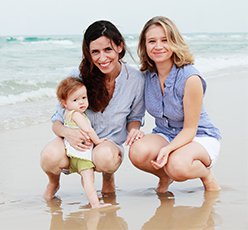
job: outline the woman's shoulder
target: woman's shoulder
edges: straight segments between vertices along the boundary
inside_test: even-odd
[[[70,70],[72,71],[69,72],[69,76],[75,77],[79,77],[80,76],[80,72],[78,68],[74,68]]]
[[[127,70],[127,72],[128,76],[132,78],[134,80],[140,81],[144,81],[144,76],[143,72],[140,71],[136,65],[124,64]]]
[[[124,67],[131,73],[133,73],[136,74],[134,73],[138,74],[142,73],[139,69],[137,65],[133,64],[123,63]]]
[[[206,82],[199,70],[194,66],[194,65],[190,64],[179,68],[177,79],[177,85],[182,85],[184,89],[185,83],[191,76],[196,75],[201,79],[203,85],[204,93],[206,89]]]
[[[190,64],[186,65],[182,66],[184,67],[179,67],[178,70],[179,75],[182,77],[187,79],[188,78],[193,75],[196,75],[201,76],[200,72],[199,71],[194,65]]]

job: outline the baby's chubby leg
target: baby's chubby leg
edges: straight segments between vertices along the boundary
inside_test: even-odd
[[[99,199],[97,196],[97,195],[94,184],[94,171],[91,167],[91,169],[82,170],[80,173],[81,177],[81,182],[84,189],[87,197],[92,208],[99,208],[109,206],[111,206],[111,204],[107,203],[101,204],[103,203],[100,203]]]

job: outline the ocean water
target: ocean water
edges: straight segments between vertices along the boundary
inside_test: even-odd
[[[61,35],[59,36],[24,36],[0,37],[0,130],[4,130],[23,127],[44,122],[50,122],[50,118],[55,109],[56,103],[56,97],[55,93],[56,87],[59,81],[68,75],[71,70],[78,67],[81,59],[81,49],[82,35]],[[224,68],[229,67],[247,66],[248,62],[248,33],[221,33],[219,34],[185,34],[183,35],[195,57],[196,61],[196,66],[204,75],[207,78],[212,71],[220,71]],[[138,58],[136,53],[136,49],[138,41],[138,35],[134,34],[125,35],[126,43],[131,54],[127,54],[124,60],[133,65],[138,66]],[[134,56],[135,62],[130,56]]]

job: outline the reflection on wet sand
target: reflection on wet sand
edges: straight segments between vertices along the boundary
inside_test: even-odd
[[[215,216],[213,207],[217,200],[219,196],[219,192],[204,192],[204,201],[200,207],[188,206],[175,206],[175,202],[174,195],[169,192],[163,196],[158,196],[160,202],[160,206],[156,210],[154,215],[143,225],[142,230],[146,230],[173,229],[179,230],[183,229],[185,230],[190,229],[188,230],[195,229],[209,229],[207,230],[215,229]]]
[[[62,202],[58,199],[55,199],[46,203],[49,208],[49,212],[51,213],[51,219],[50,230],[75,230],[73,229],[82,230],[127,230],[128,226],[124,219],[118,216],[117,212],[120,208],[116,204],[116,197],[115,196],[111,197],[102,198],[105,202],[112,203],[114,206],[97,209],[85,209],[85,205],[83,208],[65,215],[61,206]]]
[[[219,197],[219,192],[204,192],[204,198],[201,205],[190,206],[176,205],[176,201],[173,193],[169,192],[164,195],[159,195],[158,197],[160,204],[155,211],[154,215],[150,219],[145,222],[141,228],[142,230],[177,229],[175,230],[200,229],[209,229],[207,230],[215,229],[216,225],[216,216],[219,218],[215,213],[214,206]],[[114,206],[98,209],[87,209],[87,206],[82,206],[76,211],[66,213],[67,208],[63,211],[61,200],[55,199],[47,203],[51,217],[50,230],[63,230],[72,229],[82,230],[80,229],[89,230],[129,230],[128,225],[124,218],[118,215],[119,207],[115,196],[102,198],[106,203],[112,203]],[[143,210],[139,210],[140,215],[142,215]]]

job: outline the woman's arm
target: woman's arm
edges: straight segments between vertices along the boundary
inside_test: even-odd
[[[64,138],[68,141],[71,146],[79,150],[84,151],[88,149],[91,145],[91,143],[89,143],[89,137],[86,133],[79,129],[75,129],[69,128],[63,125],[60,121],[57,120],[53,122],[52,129],[55,134],[60,137]],[[88,143],[87,141],[88,139]],[[82,144],[83,143],[85,144]]]
[[[183,103],[184,113],[184,123],[183,128],[173,140],[171,143],[161,149],[159,154],[156,160],[155,165],[153,164],[156,168],[160,168],[164,166],[167,162],[168,157],[170,153],[192,141],[196,134],[202,106],[203,96],[203,89],[201,80],[198,76],[194,75],[189,78],[186,82],[184,93]]]

